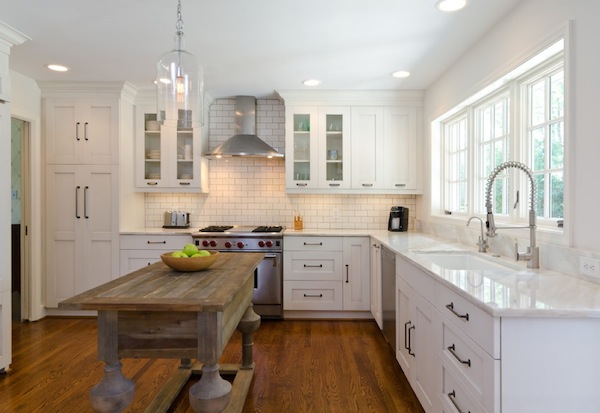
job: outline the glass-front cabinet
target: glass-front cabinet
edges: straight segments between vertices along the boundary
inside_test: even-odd
[[[205,160],[200,155],[200,128],[183,128],[175,124],[171,125],[160,125],[157,119],[155,106],[143,107],[137,106],[136,111],[136,186],[139,190],[149,192],[165,190],[179,192],[189,191],[200,192],[206,191],[205,185],[206,181]]]
[[[330,189],[347,187],[349,182],[349,119],[349,108],[287,107],[286,112],[286,188],[291,189]]]

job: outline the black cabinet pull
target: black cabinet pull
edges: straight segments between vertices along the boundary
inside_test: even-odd
[[[466,365],[469,367],[471,367],[471,361],[470,359],[466,360],[467,361],[461,359],[456,352],[455,346],[453,343],[451,346],[447,347],[448,351],[461,363]]]
[[[154,186],[155,186],[159,183],[155,182],[147,182],[147,185]]]
[[[459,408],[459,407],[455,400],[456,395],[454,390],[449,393],[448,392],[448,397],[456,409],[459,413],[470,413],[470,411],[465,412]]]
[[[84,137],[85,141],[86,141],[90,140],[88,138],[88,122],[85,122],[84,125]]]
[[[304,264],[304,268],[322,268],[323,266],[322,264],[316,265],[312,265]]]
[[[76,186],[75,191],[75,215],[77,219],[80,219],[82,217],[79,215],[78,204],[78,197],[79,189],[81,188],[80,186]]]
[[[321,242],[315,243],[311,243],[305,242],[303,244],[306,246],[321,246],[324,244]]]
[[[309,294],[303,293],[304,297],[317,298],[322,298],[323,296],[323,294]]]
[[[90,186],[85,186],[84,189],[84,217],[89,220],[89,216],[87,210],[87,195],[89,187]]]
[[[179,182],[179,185],[185,186],[189,186],[190,184],[190,182]]]
[[[349,266],[350,265],[346,264],[346,281],[344,282],[349,283]]]
[[[297,186],[306,187],[307,185],[307,183],[296,183]]]
[[[338,187],[341,185],[338,183],[330,183],[329,186],[334,187]]]
[[[411,323],[411,321],[409,321],[405,323],[404,330],[404,345],[405,349],[410,351],[409,345],[408,342],[408,327]]]
[[[362,186],[365,187],[373,187],[373,184],[367,184],[363,183]]]
[[[148,239],[147,244],[166,244],[166,241],[162,240],[164,241],[149,241]]]
[[[407,185],[405,184],[395,184],[396,187],[404,187]]]
[[[412,326],[408,328],[408,353],[414,357],[415,357],[415,353],[412,351],[411,334],[411,330],[415,330],[417,328],[413,325],[410,325]]]
[[[79,141],[80,141],[79,132],[79,128],[80,122],[76,122],[76,132],[75,130],[76,134],[75,134],[76,136],[76,140]]]
[[[469,315],[468,313],[464,314],[461,314],[455,311],[453,302],[449,303],[451,304],[446,305],[446,308],[450,310],[453,314],[460,318],[462,318],[466,320],[467,321],[469,321]]]

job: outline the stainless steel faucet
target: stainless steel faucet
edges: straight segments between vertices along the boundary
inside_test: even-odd
[[[518,242],[515,243],[515,256],[516,260],[528,260],[527,268],[539,268],[539,247],[536,246],[536,215],[534,206],[536,187],[532,172],[525,164],[515,161],[508,161],[501,164],[493,170],[487,180],[486,187],[486,195],[485,200],[487,212],[487,220],[486,224],[488,237],[496,237],[496,229],[505,229],[530,228],[530,244],[527,248],[527,252],[519,252],[518,247]],[[526,173],[529,178],[531,188],[530,195],[529,226],[520,226],[502,227],[498,228],[495,226],[491,199],[491,194],[494,180],[501,171],[510,168],[516,168]]]
[[[478,239],[478,245],[479,249],[478,251],[483,253],[487,252],[488,244],[487,245],[487,240],[485,238],[483,227],[483,221],[480,217],[476,216],[471,216],[473,217],[470,217],[467,223],[467,227],[473,219],[478,219],[480,222],[480,229],[481,233]]]

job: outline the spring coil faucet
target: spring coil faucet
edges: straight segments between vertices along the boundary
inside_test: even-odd
[[[515,245],[515,254],[516,260],[528,260],[527,268],[539,268],[539,247],[536,246],[536,215],[534,206],[535,200],[536,187],[532,172],[525,164],[515,161],[507,161],[496,167],[491,173],[487,180],[485,201],[487,213],[487,219],[486,224],[488,237],[496,237],[496,229],[505,229],[526,228],[530,228],[530,244],[527,248],[527,252],[523,253],[518,251],[518,241]],[[529,224],[528,226],[505,227],[497,228],[494,222],[493,211],[491,197],[493,183],[499,173],[507,168],[515,168],[524,172],[529,178],[531,188],[530,195]]]

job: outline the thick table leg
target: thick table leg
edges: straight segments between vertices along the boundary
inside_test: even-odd
[[[231,384],[220,376],[218,360],[222,353],[223,349],[222,324],[222,313],[198,313],[198,326],[199,335],[198,348],[199,360],[203,362],[202,373],[201,379],[189,389],[189,399],[190,405],[195,412],[210,413],[218,413],[223,411],[229,403],[231,399]]]
[[[259,328],[261,319],[259,315],[254,312],[252,304],[250,304],[236,328],[242,333],[242,362],[241,369],[254,369],[253,354],[253,333]]]
[[[98,351],[99,359],[105,362],[104,375],[103,379],[90,390],[90,401],[95,411],[103,413],[118,413],[123,411],[133,400],[135,387],[135,383],[131,380],[124,377],[121,371],[121,364],[118,358],[118,313],[115,311],[99,311],[98,318]]]

